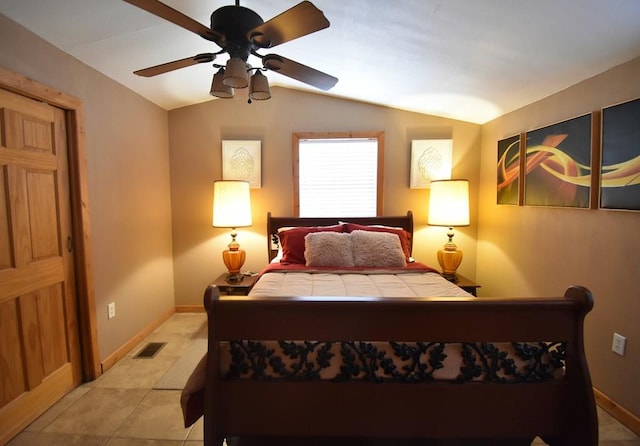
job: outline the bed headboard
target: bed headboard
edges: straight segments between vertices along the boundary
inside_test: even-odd
[[[270,262],[277,254],[278,250],[277,243],[274,243],[274,236],[276,236],[278,228],[285,227],[310,226],[325,226],[338,224],[340,222],[347,222],[365,225],[381,225],[402,228],[411,234],[410,243],[410,249],[412,249],[413,233],[413,216],[412,211],[408,211],[406,215],[396,216],[362,217],[280,217],[273,216],[269,211],[267,215],[267,237],[268,257]]]

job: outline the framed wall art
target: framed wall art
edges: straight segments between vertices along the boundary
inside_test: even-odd
[[[602,109],[602,147],[601,156],[600,207],[604,209],[640,210],[640,99],[637,99]]]
[[[520,174],[521,167],[520,146],[520,135],[517,135],[498,141],[497,153],[498,157],[497,164],[497,204],[502,205],[516,205],[520,204]]]
[[[525,185],[524,204],[534,206],[549,206],[583,208],[590,208],[592,139],[591,126],[591,114],[584,115],[526,133],[525,142]]]
[[[429,188],[432,180],[451,179],[452,161],[452,139],[431,139],[429,140],[412,140],[411,149],[410,188]]]
[[[257,140],[222,140],[222,168],[223,180],[242,180],[250,182],[250,188],[261,188],[261,141]]]

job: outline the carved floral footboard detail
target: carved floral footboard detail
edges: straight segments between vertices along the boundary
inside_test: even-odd
[[[518,343],[444,343],[440,342],[388,343],[371,342],[253,341],[229,341],[229,362],[222,375],[228,380],[239,379],[298,381],[326,379],[338,382],[351,381],[421,383],[442,380],[461,382],[474,381],[505,383],[539,382],[562,378],[566,356],[566,345],[561,342]]]

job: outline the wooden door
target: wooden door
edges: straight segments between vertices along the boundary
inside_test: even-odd
[[[67,157],[67,136],[64,111],[44,103],[0,89],[0,445],[4,444],[62,396],[81,382],[81,364],[77,318],[77,298],[75,293],[69,182],[69,165]]]

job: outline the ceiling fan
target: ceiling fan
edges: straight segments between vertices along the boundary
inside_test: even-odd
[[[225,98],[233,97],[233,89],[247,87],[251,81],[250,99],[268,99],[270,95],[267,79],[259,72],[270,70],[326,91],[333,87],[339,80],[335,77],[276,54],[260,55],[257,50],[267,49],[331,26],[322,12],[309,1],[303,1],[266,22],[253,10],[240,6],[238,0],[232,5],[220,7],[211,13],[211,27],[207,27],[176,10],[157,0],[124,0],[124,1],[195,33],[221,47],[219,51],[212,53],[205,53],[139,70],[133,73],[141,76],[150,77],[198,64],[214,62],[219,55],[227,53],[229,57],[226,65],[212,64],[220,70],[214,76],[211,91],[212,95]],[[262,67],[252,67],[246,62],[250,54],[261,59]],[[254,71],[254,75],[249,79],[250,71]]]

